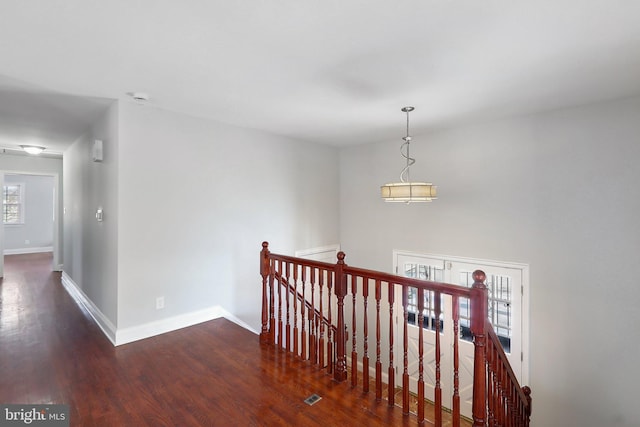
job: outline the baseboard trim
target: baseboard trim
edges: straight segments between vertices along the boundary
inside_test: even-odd
[[[78,285],[63,271],[62,274],[61,281],[63,286],[69,295],[74,299],[78,306],[87,311],[109,340],[115,345],[117,333],[115,326],[111,322],[101,311],[86,295]]]
[[[259,333],[247,324],[220,306],[213,307],[170,317],[128,328],[118,329],[116,333],[115,345],[117,346],[163,334],[208,321],[223,317],[256,334]]]
[[[166,318],[127,328],[118,329],[84,293],[78,285],[63,271],[62,276],[62,284],[68,293],[82,309],[87,311],[114,346],[118,346],[159,335],[208,321],[223,317],[257,335],[258,331],[254,329],[246,323],[220,306],[216,306],[209,308]]]
[[[53,247],[27,247],[29,248],[6,249],[3,252],[4,255],[12,255],[27,254],[38,253],[53,252]]]
[[[259,331],[253,328],[248,324],[226,310],[220,306],[213,307],[218,311],[219,315],[218,317],[223,317],[232,322],[257,335],[259,335]]]

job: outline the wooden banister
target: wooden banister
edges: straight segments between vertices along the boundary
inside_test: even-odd
[[[444,326],[453,332],[452,377],[447,380],[453,391],[448,398],[451,403],[452,425],[460,427],[461,411],[460,390],[473,388],[472,418],[474,426],[509,426],[528,427],[531,413],[531,390],[527,387],[520,387],[497,336],[488,320],[488,290],[485,284],[485,274],[478,270],[473,273],[474,284],[471,288],[444,283],[411,278],[350,266],[345,263],[345,254],[341,251],[335,264],[270,253],[267,242],[263,242],[260,254],[260,272],[262,279],[262,304],[260,342],[278,347],[324,369],[335,381],[342,382],[351,377],[351,387],[358,387],[361,371],[363,392],[368,393],[372,373],[374,377],[376,400],[387,399],[389,407],[395,404],[396,353],[402,355],[402,412],[408,415],[412,381],[418,396],[417,416],[419,425],[425,422],[425,364],[424,343],[425,331],[435,330],[434,365],[427,367],[435,375],[428,391],[435,404],[435,419],[429,420],[437,426],[442,426],[444,409],[440,354],[450,351],[441,349],[440,334]],[[459,300],[469,299],[470,315],[470,328],[473,338],[473,381],[460,385],[459,342],[461,338]],[[411,311],[418,330],[418,376],[412,380],[408,371],[408,354],[409,294],[411,289],[417,297],[416,311]],[[444,294],[452,298],[452,312],[441,324],[441,298]],[[375,362],[370,371],[369,326],[375,327]],[[396,288],[403,299],[396,315],[403,324],[394,337]],[[351,326],[346,324],[344,299],[350,294]],[[383,397],[383,353],[388,363],[385,371],[388,393]],[[350,363],[347,357],[347,340],[351,340]],[[368,312],[370,302],[375,302],[374,313]],[[383,334],[381,325],[388,325],[389,331]],[[362,350],[362,357],[359,361],[358,350]],[[369,299],[371,289],[374,300]],[[427,299],[430,307],[424,307]]]
[[[488,371],[487,382],[487,389],[490,393],[487,405],[490,425],[511,425],[519,427],[528,427],[531,413],[531,389],[527,386],[521,387],[504,351],[497,335],[487,320],[485,326],[487,333],[487,367]]]

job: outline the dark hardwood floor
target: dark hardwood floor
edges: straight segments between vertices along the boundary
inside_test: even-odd
[[[366,395],[344,383],[335,383],[323,372],[272,348],[260,346],[257,336],[224,319],[220,319],[114,348],[86,312],[82,311],[62,287],[59,273],[51,272],[51,258],[46,254],[5,256],[5,276],[0,285],[0,403],[62,403],[70,405],[71,426],[357,426],[418,425],[415,415],[403,416],[400,408],[388,408],[386,401],[376,402],[372,393]],[[312,407],[302,401],[313,393],[319,394],[323,398]]]

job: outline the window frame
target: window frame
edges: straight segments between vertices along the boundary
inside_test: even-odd
[[[11,183],[4,182],[3,187],[3,197],[2,201],[3,213],[3,226],[20,226],[25,224],[25,220],[26,216],[25,212],[26,210],[26,182],[9,182]],[[6,208],[9,204],[7,204],[7,187],[16,185],[19,189],[19,203],[12,203],[9,205],[15,205],[19,206],[19,217],[17,221],[13,222],[7,222],[6,219],[7,215]]]

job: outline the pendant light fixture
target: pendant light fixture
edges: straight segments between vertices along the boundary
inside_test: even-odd
[[[406,136],[403,138],[404,142],[400,148],[401,154],[406,160],[406,165],[400,175],[400,182],[389,183],[381,186],[381,196],[387,202],[402,202],[406,203],[417,202],[429,202],[437,198],[436,186],[431,183],[421,182],[412,182],[410,178],[410,167],[415,163],[415,159],[410,156],[410,143],[412,139],[409,133],[409,113],[414,110],[414,107],[408,106],[400,110],[406,113],[407,121],[407,129]]]

